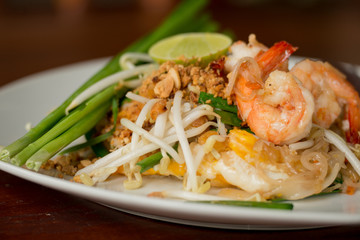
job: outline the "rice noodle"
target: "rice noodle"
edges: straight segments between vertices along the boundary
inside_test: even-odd
[[[303,153],[302,154],[300,160],[303,166],[307,169],[312,172],[318,172],[317,177],[319,179],[324,179],[327,173],[328,169],[328,157],[323,154],[325,153],[314,151],[315,150],[310,150]]]
[[[344,162],[345,158],[343,153],[335,146],[324,137],[324,130],[320,128],[314,128],[312,132],[309,140],[313,141],[312,147],[308,148],[298,149],[297,152],[292,151],[288,145],[278,146],[271,143],[267,143],[262,140],[258,140],[252,149],[258,153],[253,155],[249,154],[245,160],[254,164],[256,168],[258,176],[264,177],[263,172],[271,179],[266,179],[267,183],[271,184],[271,187],[261,193],[265,198],[272,198],[279,195],[286,199],[292,200],[299,199],[319,193],[332,184],[338,175],[341,168],[345,166]],[[288,177],[275,178],[282,175],[282,169]],[[263,159],[262,154],[266,154],[266,161],[258,161],[258,159]],[[304,145],[307,140],[300,144]],[[250,185],[254,181],[249,181]]]
[[[345,153],[346,158],[352,166],[359,176],[360,174],[360,162],[358,158],[355,155],[349,148],[343,139],[331,130],[324,129],[325,137],[329,142],[333,144],[341,151]]]
[[[333,183],[337,176],[341,168],[340,164],[338,163],[336,163],[334,167],[331,169],[330,167],[330,173],[325,179],[323,185],[323,189],[327,188],[329,186]]]
[[[303,149],[306,149],[312,147],[314,144],[314,140],[310,139],[302,142],[300,142],[289,144],[289,147],[290,151],[295,151]]]

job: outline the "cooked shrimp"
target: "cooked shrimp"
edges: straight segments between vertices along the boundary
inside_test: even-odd
[[[243,58],[239,67],[236,81],[234,91],[239,112],[241,118],[246,121],[251,130],[259,137],[276,144],[286,144],[298,141],[307,135],[310,131],[312,123],[312,116],[314,109],[314,102],[313,97],[309,91],[289,72],[280,71],[275,69],[283,68],[283,64],[294,50],[296,49],[286,42],[281,42],[276,44],[260,56],[256,61],[252,58]]]
[[[238,41],[233,44],[230,48],[230,55],[226,58],[225,65],[225,70],[229,73],[229,83],[226,89],[225,94],[225,98],[230,96],[235,83],[235,78],[238,73],[239,65],[243,63],[242,59],[250,57],[258,61],[258,63],[262,69],[261,75],[264,80],[272,70],[277,69],[287,71],[288,69],[288,63],[287,58],[297,49],[285,42],[280,42],[274,45],[271,51],[268,51],[268,47],[257,41],[255,35],[251,34],[249,37],[249,43],[247,44],[242,41]],[[256,71],[258,69],[252,69]]]
[[[291,73],[295,75],[312,94],[315,99],[315,109],[313,117],[313,122],[325,128],[329,128],[340,115],[341,114],[341,110],[345,105],[345,123],[346,137],[348,142],[355,144],[360,142],[359,129],[360,131],[360,100],[358,92],[354,88],[346,79],[346,77],[331,65],[328,62],[314,61],[307,59],[298,63],[291,69]]]
[[[314,104],[312,95],[296,81],[292,74],[276,70],[271,73],[265,83],[263,90],[263,94],[259,95],[253,100],[252,109],[250,110],[246,121],[250,128],[260,137],[276,144],[291,143],[296,142],[309,134],[312,124],[312,116],[314,108]]]
[[[225,65],[225,70],[229,72],[234,70],[236,64],[237,64],[238,60],[244,57],[252,57],[254,58],[260,54],[268,50],[268,48],[264,45],[256,40],[256,38],[255,34],[250,34],[249,37],[249,43],[247,44],[244,42],[240,40],[234,43],[230,48],[230,53],[231,53],[227,58]]]

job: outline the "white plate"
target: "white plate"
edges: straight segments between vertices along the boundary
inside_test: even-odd
[[[121,179],[117,178],[96,187],[90,187],[54,177],[20,168],[0,161],[0,169],[11,174],[44,186],[81,197],[123,211],[146,217],[172,222],[200,226],[234,229],[270,229],[274,230],[287,229],[301,229],[337,225],[360,224],[360,191],[353,195],[337,194],[311,198],[294,202],[294,207],[293,211],[209,205],[174,200],[151,198],[145,196],[150,192],[176,188],[181,188],[181,182],[162,178],[153,177],[147,178],[143,188],[133,191],[126,191],[122,188]],[[0,89],[0,145],[7,145],[25,133],[24,125],[28,122],[37,123],[52,109],[59,105],[65,98],[90,76],[99,70],[108,59],[99,59],[54,69],[30,76],[15,82]]]

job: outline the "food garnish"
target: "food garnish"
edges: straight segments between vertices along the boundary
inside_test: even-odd
[[[163,63],[167,61],[174,61],[180,63],[185,61],[190,62],[194,62],[199,61],[203,64],[207,64],[213,60],[218,58],[226,53],[228,48],[232,42],[231,38],[226,35],[217,33],[184,33],[169,37],[162,40],[153,45],[149,50],[149,55],[159,63]]]

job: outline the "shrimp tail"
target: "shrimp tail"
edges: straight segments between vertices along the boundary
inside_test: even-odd
[[[291,54],[295,52],[298,48],[293,46],[285,41],[281,41],[277,43],[276,43],[270,48],[265,52],[256,57],[255,61],[256,60],[259,66],[262,71],[262,79],[266,79],[269,74],[273,71],[277,69],[281,68],[282,64],[291,56]]]
[[[345,132],[347,142],[354,144],[360,144],[360,110],[358,105],[356,104],[350,104],[349,106],[348,104],[347,115],[347,119],[349,123],[349,130]]]

